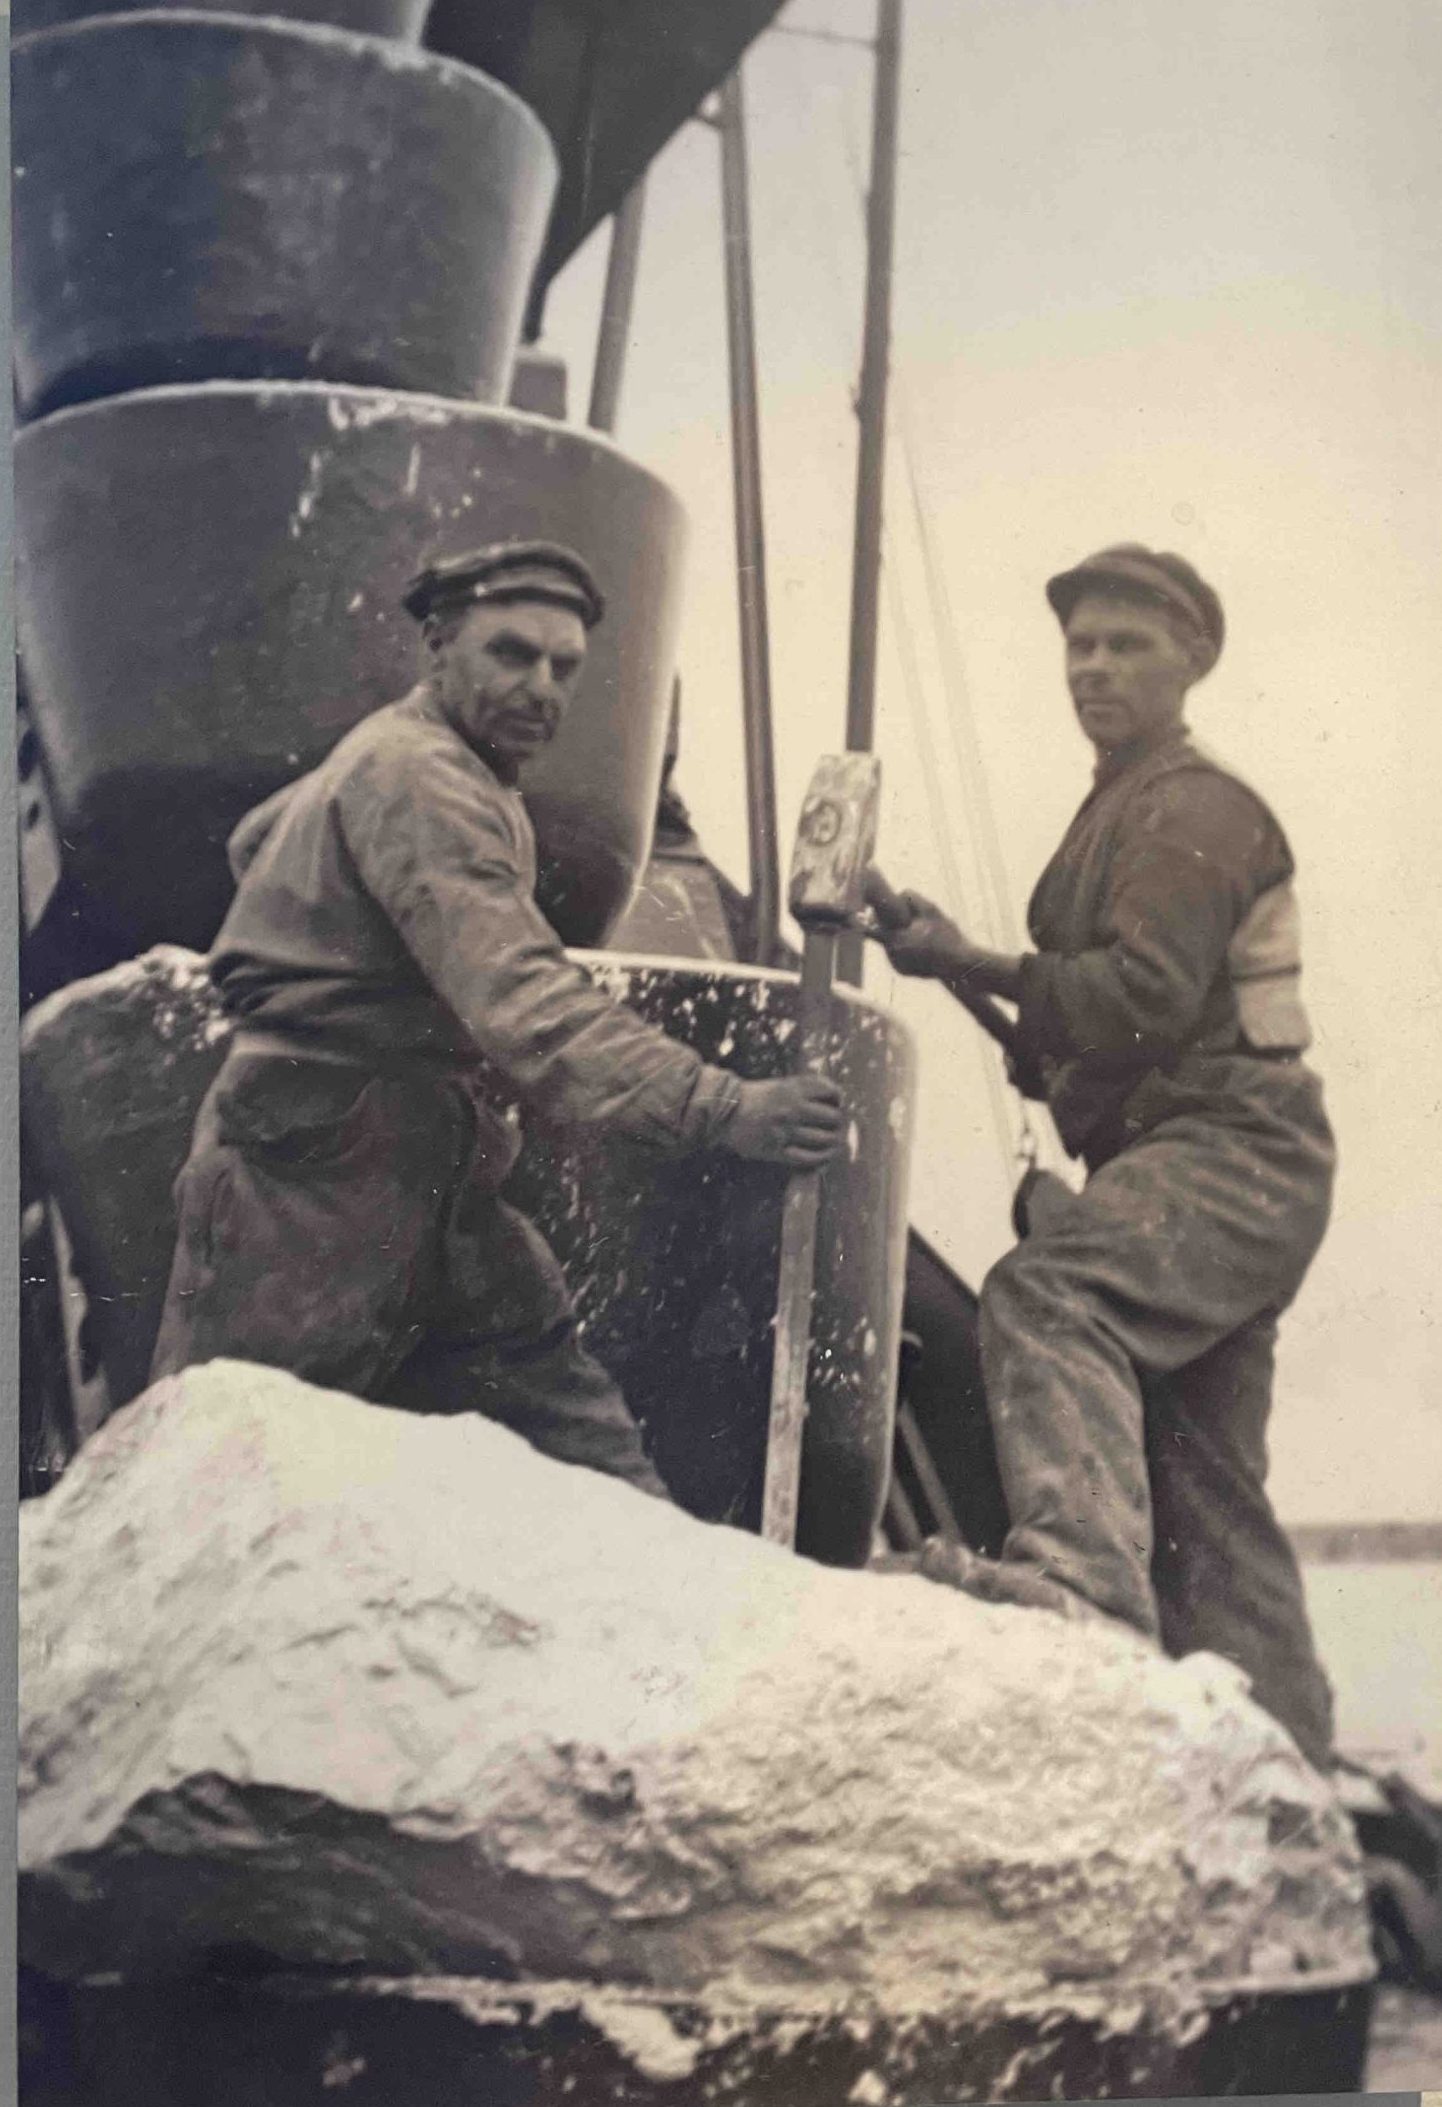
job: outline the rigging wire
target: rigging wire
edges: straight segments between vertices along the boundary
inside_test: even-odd
[[[904,410],[899,420],[907,483],[922,560],[933,627],[948,705],[945,715],[951,736],[958,773],[970,791],[968,801],[976,827],[976,841],[990,925],[997,941],[1010,950],[1020,949],[1019,928],[1010,895],[994,804],[988,790],[986,768],[957,640],[957,627],[943,567],[937,554],[929,507],[921,490],[909,419]]]
[[[824,28],[773,22],[768,27],[766,34],[853,48],[873,52],[877,46],[875,38]]]
[[[933,835],[940,855],[948,904],[964,915],[966,895],[948,823],[919,664],[893,564],[883,566],[883,582],[889,626],[896,648],[917,745],[921,753]],[[1003,1156],[1009,1163],[1019,1150],[1007,1109],[1007,1098],[998,1061],[991,1048],[979,1047],[993,1124]],[[1021,1146],[1025,1152],[1025,1129]]]
[[[993,939],[1012,953],[1021,949],[1018,921],[1011,900],[998,828],[957,641],[956,625],[944,572],[937,555],[932,523],[918,477],[909,421],[903,412],[900,430],[914,521],[921,549],[934,632],[947,694],[946,720],[952,732],[953,749],[964,788],[973,781],[976,795],[967,797],[969,814],[976,823],[977,863],[983,875],[983,893],[990,895],[989,921]],[[1040,1138],[1025,1097],[1013,1085],[1021,1137],[1019,1155],[1031,1165],[1040,1157]],[[958,726],[966,731],[966,756],[962,752]],[[969,776],[967,758],[974,774]]]
[[[1012,903],[997,819],[958,642],[957,624],[943,565],[938,556],[931,511],[921,486],[907,392],[893,361],[892,419],[900,439],[914,526],[921,554],[931,621],[947,706],[944,710],[979,883],[981,931],[990,943],[1014,952],[1021,948],[1019,921]],[[930,795],[936,776],[929,724],[924,734],[928,750],[928,789],[934,829],[946,863],[954,877],[954,897],[960,907],[966,901],[951,847],[950,831],[938,798]],[[1012,1084],[1021,1138],[1014,1151],[1026,1164],[1036,1164],[1040,1154],[1040,1137],[1024,1095]],[[855,138],[844,112],[838,112],[844,154],[864,224],[867,197]],[[905,651],[919,680],[912,710],[920,729],[926,706],[909,634]],[[988,1077],[995,1084],[995,1063],[987,1062]],[[1008,1130],[1007,1151],[1014,1149]],[[893,627],[901,629],[893,611]]]
[[[992,916],[971,914],[972,888],[963,875],[956,848],[956,831],[950,822],[924,681],[905,602],[904,587],[895,561],[887,559],[883,567],[883,590],[889,630],[895,643],[916,744],[921,757],[930,826],[943,875],[943,888],[948,909],[963,926],[973,927]],[[1020,1138],[1008,1115],[1008,1099],[999,1052],[983,1039],[975,1049],[983,1070],[990,1111],[1004,1162],[1035,1160],[1036,1146],[1024,1101],[1018,1097]],[[837,230],[825,191],[819,185],[812,194],[818,205],[819,244],[838,311],[842,278],[838,259]],[[968,824],[965,834],[975,860],[976,826]],[[969,803],[965,773],[958,769],[963,799]],[[894,556],[896,535],[888,526],[886,538]]]
[[[1009,921],[1004,874],[998,883],[994,866],[987,863],[986,843],[995,836],[994,818],[990,826],[980,807],[986,803],[986,780],[972,731],[970,767],[962,752],[955,715],[958,706],[970,718],[967,691],[955,642],[955,621],[946,602],[946,623],[942,621],[943,602],[937,588],[942,576],[927,529],[927,512],[920,490],[909,418],[899,431],[915,530],[920,544],[934,642],[950,707],[945,712],[957,786],[966,823],[966,837],[977,885],[979,912],[968,924],[985,942],[999,947]],[[844,110],[837,111],[839,140],[863,229],[866,217],[866,189],[855,132]],[[891,420],[895,424],[898,403],[903,399],[903,378],[892,363]]]
[[[901,447],[912,514],[921,553],[934,638],[948,706],[944,713],[976,859],[982,899],[983,934],[1012,951],[1020,948],[1020,929],[1012,901],[994,805],[958,641],[958,628],[944,569],[937,554],[930,508],[921,486],[908,391],[903,373],[893,370],[893,414]],[[844,112],[838,112],[843,150],[864,225],[866,193],[856,138]]]

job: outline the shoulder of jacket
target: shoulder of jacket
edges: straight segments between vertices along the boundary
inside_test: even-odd
[[[1260,838],[1273,835],[1289,870],[1295,866],[1288,840],[1268,800],[1225,760],[1191,741],[1154,759],[1138,789],[1153,813],[1170,812],[1179,816],[1189,811],[1199,818],[1214,816],[1219,825],[1225,812],[1249,811]]]
[[[410,742],[403,703],[396,702],[382,706],[367,713],[341,735],[312,772],[317,779],[337,785],[353,773],[373,766],[379,757],[405,751]]]
[[[327,765],[336,781],[393,774],[406,779],[417,772],[462,777],[481,797],[493,793],[498,805],[505,797],[504,789],[486,766],[447,725],[418,708],[412,696],[374,710],[338,742]]]
[[[1184,798],[1188,792],[1204,783],[1228,786],[1225,795],[1237,794],[1259,809],[1276,825],[1276,818],[1268,799],[1226,760],[1190,740],[1143,762],[1137,771],[1137,792],[1157,791],[1165,795],[1174,785],[1178,795]]]
[[[506,840],[510,853],[523,868],[534,855],[534,830],[520,794],[504,785],[482,759],[447,724],[415,705],[414,697],[379,710],[349,737],[356,742],[348,756],[337,755],[340,765],[331,783],[331,803],[341,811],[343,825],[365,825],[378,804],[405,807],[431,839],[437,839],[436,827],[458,837],[479,832]]]

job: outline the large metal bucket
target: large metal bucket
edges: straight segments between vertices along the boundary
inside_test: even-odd
[[[557,743],[529,770],[526,785],[546,863],[545,904],[570,942],[598,943],[623,909],[647,857],[665,745],[680,599],[685,519],[670,489],[600,438],[517,413],[429,397],[302,383],[214,385],[149,391],[64,411],[22,430],[17,444],[17,619],[31,712],[69,873],[94,891],[135,952],[158,940],[208,947],[231,892],[223,839],[250,805],[319,760],[344,730],[415,682],[419,632],[398,605],[406,580],[426,557],[510,536],[543,536],[572,544],[594,568],[608,603],[578,695]]]
[[[590,1346],[614,1374],[645,1429],[658,1466],[681,1506],[708,1519],[759,1528],[774,1340],[783,1173],[722,1154],[664,1163],[608,1140],[558,1148],[534,1133],[510,1189],[546,1232],[576,1290]],[[915,1076],[910,1034],[890,1012],[848,991],[833,998],[831,1063],[851,1112],[849,1148],[822,1180],[799,1541],[811,1555],[840,1564],[864,1564],[880,1519],[890,1467],[907,1227],[906,1188]],[[745,967],[592,957],[586,962],[632,1009],[706,1056],[749,1078],[780,1076],[793,1069],[798,987],[794,976]]]
[[[562,1260],[593,1350],[619,1380],[677,1502],[705,1519],[757,1526],[764,1466],[784,1173],[718,1153],[666,1162],[605,1136],[577,1144],[533,1129],[507,1193],[536,1218]],[[60,992],[28,1017],[22,1040],[22,1109],[35,1185],[58,1203],[88,1302],[87,1335],[118,1406],[144,1387],[175,1240],[171,1185],[184,1159],[197,1106],[219,1065],[229,1034],[196,959],[161,955]],[[844,993],[833,1004],[833,1061],[852,1113],[851,1147],[823,1179],[799,1546],[811,1556],[846,1565],[867,1560],[889,1473],[906,1236],[906,1181],[915,1056],[905,1027],[866,998]],[[793,1065],[796,978],[752,969],[579,954],[618,998],[701,1053],[751,1078],[778,1075]]]
[[[88,19],[179,5],[191,11],[275,17],[321,23],[359,33],[387,37],[409,44],[419,43],[430,8],[430,0],[226,0],[226,5],[211,7],[203,0],[16,0],[11,10],[12,38]]]
[[[543,126],[513,94],[471,68],[390,42],[316,24],[170,9],[94,20],[20,39],[14,49],[14,358],[21,414],[158,384],[226,378],[309,378],[400,387],[495,401],[502,400],[556,181],[556,156]]]

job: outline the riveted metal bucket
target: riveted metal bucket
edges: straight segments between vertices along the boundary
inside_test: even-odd
[[[97,19],[19,39],[13,50],[14,361],[22,415],[141,387],[220,378],[308,378],[387,385],[497,401],[503,397],[555,183],[556,156],[542,125],[514,95],[472,68],[388,41],[322,25],[172,9]]]
[[[407,580],[426,558],[510,537],[543,537],[573,545],[594,569],[609,605],[562,733],[524,779],[546,862],[546,904],[570,942],[603,941],[646,862],[664,753],[680,602],[684,517],[670,489],[603,439],[519,414],[431,397],[307,384],[227,384],[147,391],[61,412],[22,430],[17,445],[17,619],[31,712],[69,872],[95,893],[132,952],[158,940],[208,947],[231,892],[223,839],[248,807],[317,761],[366,712],[405,693],[419,674],[418,630],[399,604]]]
[[[12,38],[89,19],[180,5],[193,12],[221,12],[234,15],[256,15],[325,24],[363,34],[387,37],[409,44],[419,44],[430,7],[430,0],[225,0],[224,6],[208,7],[203,0],[16,0],[11,10]]]
[[[507,1193],[537,1221],[562,1261],[592,1349],[619,1381],[678,1504],[707,1519],[758,1527],[764,1470],[784,1172],[718,1152],[666,1162],[606,1135],[567,1141],[533,1128]],[[65,990],[29,1015],[22,1040],[22,1104],[38,1185],[58,1202],[89,1304],[88,1334],[118,1406],[144,1387],[175,1241],[171,1186],[185,1157],[196,1112],[230,1037],[197,958],[163,953]],[[798,1546],[812,1556],[846,1565],[865,1563],[884,1498],[890,1460],[906,1234],[906,1180],[915,1055],[904,1026],[866,998],[838,991],[832,1007],[832,1066],[851,1110],[850,1146],[823,1179]],[[780,1075],[792,1067],[798,982],[786,973],[576,953],[617,999],[704,1056],[751,1078]]]

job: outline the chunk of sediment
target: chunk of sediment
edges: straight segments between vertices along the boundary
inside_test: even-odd
[[[1364,1979],[1372,1970],[1357,1849],[1331,1791],[1217,1659],[1170,1663],[1121,1631],[973,1601],[919,1579],[822,1568],[546,1457],[482,1418],[421,1419],[317,1390],[279,1372],[221,1361],[158,1385],[107,1424],[52,1494],[22,1511],[21,1956],[51,1974],[155,1975],[239,1950],[264,1964],[617,1985],[721,2008],[904,2015],[1071,2010],[1105,2024],[1187,2030],[1217,1994],[1247,1984],[1297,1988]]]

